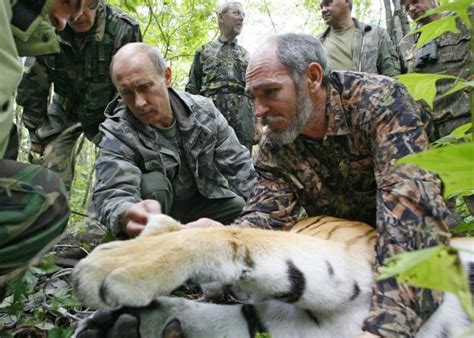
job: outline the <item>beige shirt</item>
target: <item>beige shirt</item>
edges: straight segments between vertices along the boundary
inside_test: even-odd
[[[329,65],[332,70],[352,70],[352,42],[355,29],[355,24],[343,30],[337,32],[331,29],[329,33],[323,43],[327,51],[329,60]]]

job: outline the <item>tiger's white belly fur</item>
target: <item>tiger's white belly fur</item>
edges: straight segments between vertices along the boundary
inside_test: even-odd
[[[273,338],[284,337],[352,337],[360,333],[363,319],[367,316],[373,279],[373,269],[375,232],[366,224],[325,217],[314,218],[298,223],[291,232],[273,231],[257,229],[215,228],[180,230],[181,225],[166,215],[158,215],[150,221],[142,235],[132,240],[102,244],[76,266],[73,276],[77,296],[86,305],[97,308],[115,308],[127,306],[140,308],[140,331],[143,337],[162,337],[163,330],[178,319],[185,338],[248,337],[260,332],[269,332]],[[197,283],[218,282],[225,285],[236,284],[252,295],[250,304],[223,305],[204,303],[186,299],[166,296],[189,279]],[[423,327],[416,337],[457,337],[468,327],[469,323],[454,296],[446,295],[444,303]],[[472,247],[473,241],[465,241],[459,245]],[[473,262],[474,256],[463,255],[466,261]]]

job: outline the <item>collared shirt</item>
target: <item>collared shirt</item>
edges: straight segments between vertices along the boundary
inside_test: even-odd
[[[355,24],[343,30],[339,31],[335,31],[331,29],[329,33],[326,37],[323,42],[324,47],[326,48],[329,60],[329,65],[332,70],[351,70],[353,62],[352,53],[352,45],[353,37],[355,29]]]
[[[386,31],[377,25],[370,25],[353,18],[355,29],[352,44],[352,66],[351,70],[356,71],[374,73],[393,77],[400,74],[400,62],[399,57],[391,40]],[[318,37],[323,43],[332,28],[329,27],[322,33]]]

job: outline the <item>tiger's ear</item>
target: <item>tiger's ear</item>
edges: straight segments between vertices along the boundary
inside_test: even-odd
[[[173,319],[173,320],[169,322],[163,330],[161,337],[164,338],[185,338],[184,332],[183,331],[179,320],[177,319]]]
[[[148,221],[146,225],[144,230],[140,234],[141,237],[146,236],[156,236],[165,233],[170,232],[177,231],[182,229],[182,224],[173,218],[169,216],[162,214],[153,214],[148,217]]]

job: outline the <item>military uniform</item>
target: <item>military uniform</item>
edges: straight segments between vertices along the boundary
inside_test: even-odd
[[[282,229],[289,229],[295,224],[299,209],[303,207],[309,216],[326,215],[367,222],[377,228],[376,261],[377,268],[381,266],[386,258],[403,251],[409,251],[448,242],[449,232],[446,226],[454,221],[444,202],[441,192],[441,182],[437,176],[412,165],[394,165],[395,159],[427,149],[429,145],[424,126],[424,117],[403,86],[389,78],[376,75],[342,71],[333,71],[330,76],[330,83],[327,88],[327,102],[326,106],[327,130],[324,139],[316,139],[300,136],[291,144],[285,145],[273,143],[266,137],[261,141],[255,164],[258,175],[258,181],[235,225]],[[442,299],[441,293],[397,285],[394,279],[376,282],[370,313],[364,328],[383,337],[412,337],[422,323],[437,307]]]
[[[240,142],[250,150],[253,143],[255,116],[253,110],[253,105],[251,99],[245,95],[245,75],[248,64],[248,54],[246,50],[237,44],[237,40],[223,42],[219,39],[204,45],[196,52],[192,66],[189,75],[189,81],[186,87],[186,91],[192,94],[199,94],[211,98],[215,105],[227,120],[230,125],[234,130]]]
[[[391,40],[386,31],[379,26],[366,24],[354,18],[355,30],[353,37],[352,48],[352,66],[351,70],[355,71],[372,73],[384,75],[392,77],[400,74],[400,63],[399,58]],[[323,43],[331,30],[330,26],[322,33],[318,37]]]
[[[470,51],[471,37],[470,31],[458,17],[457,19],[458,33],[450,32],[446,32],[436,39],[430,42],[420,49],[415,49],[418,37],[418,34],[411,34],[404,37],[400,43],[400,49],[408,71],[409,73],[436,74],[454,76],[465,80],[469,80],[470,73],[471,59]],[[456,128],[463,124],[470,122],[471,106],[471,90],[466,89],[458,91],[438,100],[435,100],[433,110],[434,133],[432,141],[436,140],[448,134]],[[436,84],[438,96],[442,95],[450,90],[456,83],[456,79],[445,79],[438,80]]]
[[[70,189],[74,174],[75,144],[83,131],[88,139],[97,143],[98,126],[105,118],[103,113],[108,103],[117,94],[109,75],[109,68],[112,57],[119,48],[129,42],[142,41],[139,27],[135,20],[113,7],[102,4],[98,7],[94,25],[91,30],[85,33],[74,32],[69,26],[63,31],[58,33],[61,51],[57,54],[36,57],[36,60],[27,60],[31,64],[23,78],[18,89],[17,101],[23,108],[23,121],[30,133],[31,142],[35,144],[47,145],[42,162],[44,166],[57,172]],[[54,84],[54,93],[48,107],[51,84]]]
[[[34,258],[46,249],[64,230],[68,220],[69,212],[64,186],[54,173],[38,166],[24,164],[3,158],[9,142],[13,118],[13,114],[11,98],[21,78],[22,66],[18,56],[33,55],[40,53],[53,53],[59,51],[53,27],[46,21],[48,9],[52,1],[18,1],[0,1],[0,28],[2,35],[0,42],[0,72],[2,76],[0,83],[0,290],[9,278],[21,270]]]
[[[234,199],[239,196],[246,197],[253,185],[255,173],[248,150],[239,143],[233,131],[209,99],[184,93],[177,93],[169,88],[170,101],[175,119],[175,135],[167,135],[166,131],[142,123],[136,119],[123,103],[112,102],[107,110],[108,117],[101,127],[102,139],[100,145],[100,152],[96,165],[96,183],[94,188],[93,199],[96,208],[99,212],[101,223],[110,225],[116,236],[121,236],[121,215],[132,205],[145,199],[157,199],[161,202],[164,194],[171,192],[172,201],[166,200],[163,212],[177,218],[183,222],[192,221],[202,211],[197,204],[191,202],[195,196],[202,196],[208,200],[221,201],[215,206],[223,204],[223,199]],[[239,197],[239,208],[229,223],[237,217],[245,201]],[[186,206],[179,210],[174,207],[176,203]],[[211,217],[204,214],[199,217]]]

